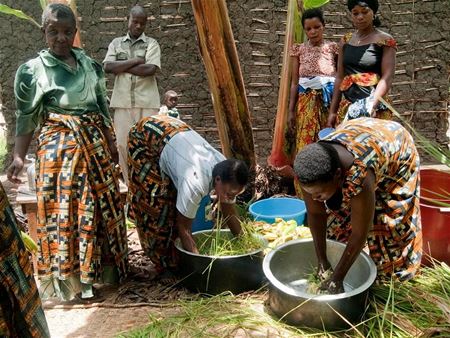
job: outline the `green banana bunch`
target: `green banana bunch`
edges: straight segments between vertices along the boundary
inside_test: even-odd
[[[31,253],[35,253],[38,251],[38,247],[36,243],[34,241],[29,235],[22,231],[21,232],[21,236],[25,246],[27,250]]]

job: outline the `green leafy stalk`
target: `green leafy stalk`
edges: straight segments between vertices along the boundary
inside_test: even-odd
[[[306,9],[317,8],[322,6],[328,3],[330,1],[328,0],[305,0],[303,1],[304,5],[305,10]]]
[[[47,5],[47,0],[40,0],[40,5],[42,9],[43,11]]]
[[[450,167],[450,151],[439,146],[439,144],[434,141],[428,139],[416,130],[412,126],[404,117],[387,102],[381,97],[379,99],[396,117],[400,119],[405,126],[407,126],[415,138],[416,144],[418,148],[422,149],[430,155],[435,159],[441,163]]]
[[[20,10],[14,9],[6,5],[2,4],[0,4],[0,13],[1,13],[14,16],[18,18],[26,20],[34,24],[35,25],[39,28],[41,28],[41,25],[31,17],[26,14]]]

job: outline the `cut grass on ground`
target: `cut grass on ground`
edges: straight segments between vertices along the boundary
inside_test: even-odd
[[[370,292],[370,303],[364,321],[345,331],[333,332],[288,326],[269,314],[263,303],[268,294],[260,293],[235,296],[226,294],[190,301],[183,300],[174,304],[175,313],[164,316],[149,315],[150,323],[143,327],[118,335],[122,338],[139,338],[148,337],[163,338],[168,337],[175,338],[194,337],[198,338],[227,337],[340,337],[348,338],[359,337],[377,338],[382,337],[402,338],[417,337],[450,337],[450,268],[444,263],[436,263],[434,267],[425,268],[412,280],[404,283],[394,282],[373,286]]]

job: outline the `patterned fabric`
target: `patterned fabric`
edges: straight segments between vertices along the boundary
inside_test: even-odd
[[[369,118],[361,118],[343,124],[325,140],[343,144],[353,155],[355,159],[353,164],[346,174],[342,195],[342,204],[333,210],[329,209],[328,228],[328,237],[342,242],[347,242],[351,231],[351,213],[350,206],[351,198],[357,195],[362,191],[363,183],[368,171],[372,169],[375,174],[377,188],[375,192],[375,214],[373,226],[369,233],[367,242],[370,250],[370,255],[376,264],[379,278],[388,278],[393,274],[401,280],[406,280],[414,276],[420,264],[422,252],[422,239],[419,197],[419,156],[411,136],[399,123]]]
[[[0,183],[0,337],[15,337],[19,338],[38,337],[50,337],[49,332],[34,278],[32,269],[29,258],[29,254],[26,250],[19,233],[17,222],[2,185]]]
[[[78,116],[90,114],[101,114],[105,124],[109,126],[111,122],[106,99],[106,86],[102,66],[87,56],[83,50],[73,48],[72,53],[77,63],[77,67],[73,68],[52,55],[48,50],[41,51],[37,57],[20,66],[16,73],[15,84],[15,94],[17,111],[16,134],[21,135],[31,133],[41,124],[50,110],[61,114]]]
[[[38,212],[38,271],[40,280],[57,282],[67,280],[71,282],[75,280],[84,284],[92,285],[101,275],[105,266],[115,266],[121,280],[127,275],[127,240],[122,203],[121,202],[117,176],[106,141],[101,129],[102,121],[99,115],[73,116],[50,113],[43,126],[38,141],[36,172]],[[70,299],[75,295],[69,294]]]
[[[159,110],[158,115],[167,115],[174,118],[180,119],[180,115],[176,107],[169,109],[166,105],[162,105]]]
[[[321,76],[335,76],[336,70],[336,65],[335,60],[339,51],[338,43],[328,41],[324,41],[320,46],[312,46],[308,42],[300,44],[295,44],[291,47],[290,56],[297,56],[299,61],[299,70],[298,68],[299,77]]]
[[[175,134],[192,129],[184,122],[162,115],[155,117],[144,118],[130,129],[128,144],[129,154],[128,158],[129,178],[129,184],[128,203],[135,220],[141,245],[145,253],[153,262],[158,273],[162,272],[167,268],[174,268],[176,264],[176,254],[174,246],[174,241],[177,236],[175,223],[176,215],[176,189],[168,176],[163,178],[159,163],[160,154],[167,143]]]
[[[341,91],[345,91],[347,90],[354,84],[361,86],[376,86],[378,83],[380,78],[378,74],[374,73],[358,73],[356,74],[352,74],[345,76],[341,83],[340,88]]]
[[[397,49],[397,43],[393,38],[383,39],[376,42],[358,46],[350,45],[349,42],[352,37],[352,33],[347,33],[343,39],[343,56],[344,72],[345,76],[340,86],[343,95],[338,111],[338,117],[339,121],[343,121],[360,117],[370,117],[373,107],[374,96],[375,89],[382,75],[382,69],[383,47],[385,46]],[[392,114],[382,103],[378,103],[374,109],[377,118],[388,119],[392,119]],[[383,99],[388,100],[387,94]]]
[[[307,78],[301,77],[299,78],[298,87],[298,94],[305,93],[310,89],[321,90],[322,92],[322,99],[324,107],[329,107],[331,103],[332,96],[334,88],[335,77],[323,76],[316,76]]]
[[[329,41],[325,41],[319,46],[313,46],[308,42],[300,44],[295,44],[291,47],[290,54],[291,57],[297,57],[299,66],[298,72],[299,76],[298,96],[296,110],[296,129],[295,152],[299,151],[307,144],[317,141],[317,137],[318,131],[324,127],[327,120],[327,116],[328,112],[326,106],[330,99],[333,89],[334,83],[323,83],[319,89],[311,85],[312,81],[307,81],[326,77],[328,78],[336,76],[336,60],[339,50],[338,44]],[[297,194],[301,197],[301,190],[298,182],[295,178],[294,183]],[[309,82],[309,87],[304,84]]]
[[[326,126],[328,111],[323,102],[323,95],[322,91],[313,90],[309,90],[305,93],[299,94],[298,99],[296,117],[297,126],[296,137],[296,152],[300,151],[305,146],[318,140],[318,132]],[[301,197],[301,189],[298,180],[295,178],[294,183],[297,195]]]
[[[338,123],[357,118],[362,117],[370,117],[370,113],[373,108],[373,95],[374,89],[372,89],[372,96],[358,100],[353,103],[344,97],[341,99],[338,110]],[[388,120],[392,120],[392,113],[385,105],[380,102],[375,108],[375,116],[380,119]],[[387,96],[383,99],[389,103],[390,103],[391,99]]]
[[[396,40],[392,38],[385,38],[387,39],[382,39],[376,42],[377,45],[381,46],[385,46],[397,49],[398,47]],[[344,35],[343,40],[346,44],[347,43],[351,40],[353,33],[351,32],[349,32]]]

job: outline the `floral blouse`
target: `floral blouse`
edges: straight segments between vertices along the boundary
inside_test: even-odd
[[[339,48],[337,43],[329,41],[325,41],[319,46],[312,46],[307,42],[300,44],[295,44],[291,47],[290,56],[297,56],[299,61],[299,70],[298,68],[299,77],[324,76],[335,76],[336,72],[336,58],[338,54]]]

